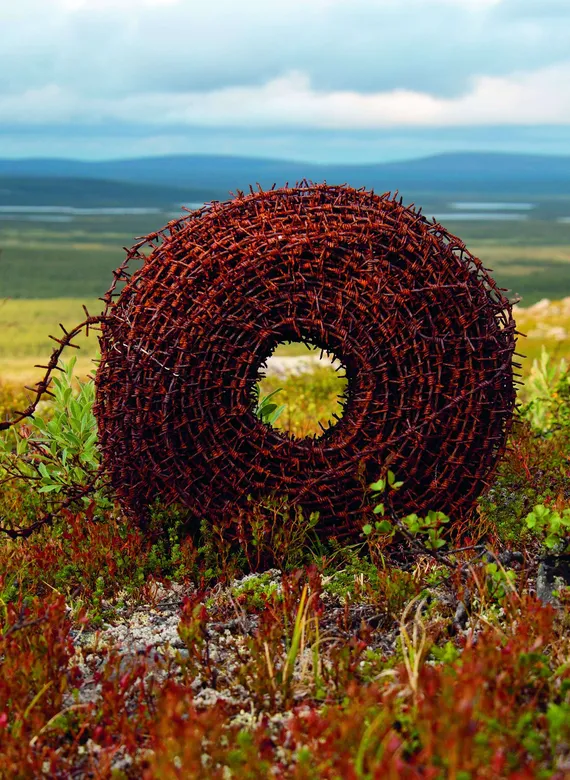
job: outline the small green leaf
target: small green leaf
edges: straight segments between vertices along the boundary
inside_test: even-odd
[[[545,540],[544,541],[545,546],[550,549],[557,547],[560,542],[560,538],[557,536],[550,535],[552,536],[547,536]]]
[[[84,445],[86,449],[91,448],[97,441],[98,435],[97,431],[96,431],[89,435],[89,436],[86,440]]]
[[[441,548],[442,547],[446,544],[445,540],[439,538],[436,538],[429,540],[425,543],[427,548],[436,550]]]
[[[286,406],[284,403],[283,405],[279,406],[272,415],[271,418],[271,424],[274,425],[277,421],[283,412],[285,410]]]

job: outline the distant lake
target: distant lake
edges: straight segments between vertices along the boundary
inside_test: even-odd
[[[438,221],[492,221],[523,221],[528,219],[528,214],[523,214],[508,212],[487,212],[483,211],[467,212],[461,212],[457,211],[453,212],[434,215]]]
[[[570,216],[564,216],[566,217],[562,217],[558,218],[558,222],[568,224],[570,224]]]
[[[488,212],[495,211],[521,211],[530,210],[534,208],[536,204],[525,202],[454,202],[449,204],[451,208],[460,210],[475,211],[484,211]]]
[[[102,207],[82,208],[70,206],[0,206],[0,219],[19,219],[33,221],[51,221],[56,222],[71,221],[73,217],[78,216],[150,215],[171,212],[169,210],[153,207]],[[202,207],[204,203],[189,203],[183,204],[185,208],[194,210]],[[182,212],[182,205],[179,212],[175,212],[175,216],[180,216]]]
[[[0,206],[0,213],[18,215],[54,214],[75,216],[88,215],[116,215],[121,214],[130,215],[151,214],[160,213],[161,209],[155,208],[129,208],[111,207],[89,208],[80,208],[69,206]]]
[[[36,222],[69,223],[76,217],[89,216],[125,216],[156,215],[163,214],[165,221],[182,218],[185,214],[182,209],[193,210],[200,209],[206,204],[194,202],[168,208],[148,207],[98,207],[84,208],[69,206],[0,206],[0,221],[12,220]],[[436,219],[441,222],[462,221],[523,221],[529,218],[529,213],[536,205],[528,202],[453,202],[448,204],[453,211],[436,214]],[[570,223],[570,216],[556,218],[559,223]]]
[[[14,214],[10,212],[11,213],[0,213],[0,220],[8,220],[13,221],[13,220],[37,222],[41,221],[45,222],[62,223],[68,223],[73,221],[73,217],[65,215],[43,214],[39,214],[31,215],[19,213]]]

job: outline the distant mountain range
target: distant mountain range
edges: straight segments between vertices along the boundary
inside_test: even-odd
[[[79,208],[108,207],[137,207],[172,208],[173,204],[196,203],[211,200],[218,195],[213,190],[175,187],[161,184],[135,183],[87,177],[80,178],[63,174],[59,175],[25,175],[0,176],[0,207],[13,206],[50,206],[54,207],[69,206]]]
[[[460,196],[527,198],[570,196],[570,157],[490,153],[451,153],[407,161],[360,165],[321,164],[271,159],[202,155],[170,156],[90,162],[64,159],[46,159],[0,160],[0,205],[143,206],[159,206],[228,198],[230,191],[243,190],[259,182],[263,188],[292,184],[305,178],[314,181],[365,187],[380,192],[398,190],[407,202],[427,193],[441,197]]]

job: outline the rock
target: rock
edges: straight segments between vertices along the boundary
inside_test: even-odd
[[[559,602],[553,592],[565,587],[570,586],[570,554],[556,555],[546,556],[539,566],[537,575],[536,586],[536,593],[538,598],[545,603],[549,603],[555,606],[559,606]]]
[[[548,310],[551,304],[551,299],[545,298],[540,300],[532,306],[528,307],[526,311],[529,313],[535,314],[542,313]]]
[[[284,379],[290,376],[296,376],[305,372],[309,372],[314,369],[323,366],[327,367],[331,366],[336,369],[340,368],[341,363],[337,360],[332,362],[325,357],[321,361],[319,354],[295,356],[283,356],[275,355],[270,357],[267,362],[264,374],[277,376]]]

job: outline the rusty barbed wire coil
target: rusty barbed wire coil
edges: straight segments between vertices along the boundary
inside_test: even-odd
[[[398,512],[441,510],[455,517],[472,508],[505,448],[515,403],[512,357],[517,336],[511,306],[478,258],[469,253],[462,241],[389,194],[303,182],[292,188],[239,192],[230,202],[212,203],[169,224],[131,248],[107,295],[100,339],[102,355],[96,378],[96,413],[104,466],[123,506],[133,513],[141,512],[158,496],[164,504],[184,504],[196,519],[228,520],[252,498],[278,493],[308,511],[320,511],[318,530],[323,536],[352,534],[361,523],[365,484],[377,478],[386,463],[404,483],[393,502]],[[318,438],[294,439],[272,428],[254,415],[254,391],[262,367],[276,346],[285,341],[307,341],[335,355],[345,368],[348,382],[342,418]],[[132,262],[143,264],[134,273]]]

